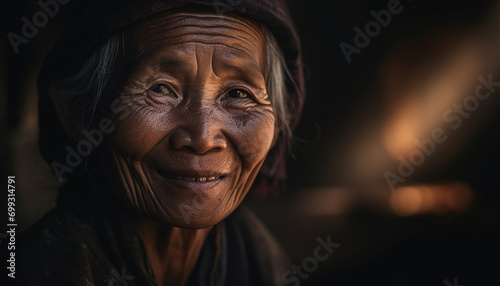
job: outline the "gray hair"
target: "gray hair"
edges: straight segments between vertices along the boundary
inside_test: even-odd
[[[114,68],[116,68],[121,47],[123,49],[124,33],[117,33],[112,36],[95,52],[86,60],[79,70],[67,77],[54,79],[51,85],[51,90],[50,95],[63,128],[70,138],[74,140],[81,140],[81,129],[90,129],[94,124],[95,119],[99,104],[104,94],[105,89],[110,79]]]

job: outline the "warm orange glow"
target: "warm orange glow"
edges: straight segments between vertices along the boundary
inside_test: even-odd
[[[382,136],[386,151],[394,158],[401,156],[406,157],[414,150],[419,149],[413,141],[429,137],[433,129],[439,127],[446,127],[447,123],[443,121],[443,113],[455,104],[463,101],[466,96],[473,94],[480,68],[480,47],[474,39],[455,40],[457,45],[453,45],[447,53],[447,57],[440,66],[429,64],[422,64],[421,72],[416,74],[406,85],[396,82],[387,86],[385,91],[389,110]]]
[[[411,102],[406,102],[405,104],[400,105],[393,116],[393,118],[387,124],[384,131],[383,138],[384,144],[389,154],[394,158],[396,158],[401,155],[405,156],[411,152],[415,147],[414,141],[418,138],[418,126],[414,125],[415,109],[416,105]]]
[[[392,209],[397,215],[404,216],[429,213],[439,214],[458,213],[466,211],[471,207],[473,199],[473,192],[469,185],[462,182],[449,182],[445,183],[432,185],[418,185],[403,187],[395,190],[390,199],[390,204]]]

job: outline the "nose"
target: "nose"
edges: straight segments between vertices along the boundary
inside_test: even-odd
[[[206,104],[201,103],[185,110],[181,115],[180,126],[172,132],[169,140],[172,148],[176,150],[186,150],[201,155],[210,152],[224,150],[227,146],[227,142],[222,130],[224,119],[218,111],[217,113],[217,107]]]

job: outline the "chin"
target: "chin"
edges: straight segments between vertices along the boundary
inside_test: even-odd
[[[182,216],[173,218],[163,219],[161,221],[170,226],[188,229],[201,229],[213,227],[222,221],[232,213],[230,212],[224,214],[217,214],[203,215],[205,214],[195,215],[187,218]]]

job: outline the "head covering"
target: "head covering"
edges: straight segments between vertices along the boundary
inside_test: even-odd
[[[189,5],[203,8],[205,10],[220,14],[225,13],[233,13],[265,25],[272,32],[284,54],[287,67],[293,78],[296,86],[288,88],[286,99],[291,107],[290,114],[292,119],[291,126],[295,126],[300,116],[305,96],[305,90],[299,39],[284,0],[167,0],[110,0],[108,1],[84,1],[73,7],[79,13],[67,24],[67,28],[63,35],[51,50],[45,59],[38,77],[40,134],[39,141],[41,154],[50,165],[53,161],[64,162],[66,154],[65,146],[73,144],[64,131],[57,117],[55,108],[50,97],[51,84],[53,79],[62,77],[72,74],[81,67],[96,50],[113,34],[155,13],[164,12]],[[278,161],[279,174],[271,174],[278,179],[284,177],[284,168],[283,153],[278,151],[273,153],[270,161]],[[266,172],[264,167],[261,173]]]

